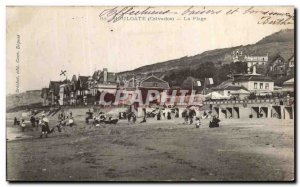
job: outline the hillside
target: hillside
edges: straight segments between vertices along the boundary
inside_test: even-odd
[[[203,53],[193,56],[176,59],[145,66],[140,67],[131,71],[121,72],[120,71],[119,75],[127,77],[133,74],[140,74],[138,73],[148,74],[153,73],[163,78],[168,81],[170,81],[166,76],[173,74],[177,75],[188,74],[184,71],[194,70],[198,69],[203,66],[204,63],[211,63],[215,65],[213,66],[219,67],[225,64],[230,64],[232,60],[231,59],[231,52],[238,49],[243,50],[244,54],[253,55],[264,55],[268,54],[271,62],[279,53],[285,59],[290,58],[294,53],[294,29],[289,29],[285,30],[282,30],[271,35],[265,37],[256,43],[254,44],[243,46],[239,46],[228,48],[217,49],[203,52]],[[178,84],[184,80],[174,81]],[[190,75],[192,73],[187,73]]]
[[[23,106],[35,104],[40,104],[42,101],[41,94],[41,90],[30,90],[32,91],[27,91],[22,93],[16,94],[7,95],[6,98],[6,109],[8,110],[19,106]]]

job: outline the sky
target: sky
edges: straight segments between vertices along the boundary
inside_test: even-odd
[[[66,70],[69,79],[73,75],[91,75],[95,70],[106,68],[110,71],[115,72],[130,70],[146,65],[201,53],[207,50],[251,44],[255,43],[264,37],[282,29],[293,28],[293,25],[285,25],[257,24],[262,15],[258,13],[250,14],[242,14],[248,7],[239,7],[239,12],[232,15],[219,14],[215,15],[179,15],[189,7],[160,7],[161,10],[169,9],[180,14],[161,16],[145,16],[154,18],[173,17],[175,21],[128,21],[108,22],[99,18],[99,14],[104,10],[113,7],[7,7],[6,12],[6,94],[20,92],[48,87],[50,80],[61,80],[65,77],[60,76],[61,70]],[[260,7],[255,10],[267,10],[293,13],[293,7]],[[236,7],[206,7],[205,9],[217,10],[221,9],[225,12]],[[194,17],[207,19],[203,21],[187,20],[185,18],[194,18]],[[194,7],[193,10],[203,10],[204,7]],[[19,64],[19,74],[17,76],[16,69]],[[20,49],[15,48],[19,40]],[[15,63],[17,58],[20,63]]]

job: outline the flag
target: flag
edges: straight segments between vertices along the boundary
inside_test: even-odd
[[[201,82],[200,81],[196,81],[197,85],[197,86],[201,86]]]
[[[207,86],[208,85],[214,84],[213,79],[214,78],[205,78],[205,82]]]

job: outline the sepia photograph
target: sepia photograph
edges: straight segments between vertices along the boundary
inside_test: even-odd
[[[6,6],[6,115],[6,180],[10,182],[56,182],[60,181],[111,182],[295,182],[296,105],[295,78],[296,74],[295,53],[296,44],[295,7],[291,6]]]

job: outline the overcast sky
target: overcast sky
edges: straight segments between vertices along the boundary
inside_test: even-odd
[[[99,20],[99,14],[105,7],[37,7],[33,8],[9,7],[7,13],[7,93],[15,93],[16,87],[16,75],[15,71],[17,54],[16,44],[18,35],[20,35],[20,77],[19,82],[20,92],[47,87],[50,80],[59,80],[63,78],[59,76],[60,70],[67,70],[69,78],[74,74],[91,75],[95,69],[102,69],[106,67],[110,71],[117,72],[134,69],[144,65],[151,64],[181,57],[195,55],[207,50],[255,43],[264,37],[285,28],[293,28],[293,25],[261,25],[257,23],[261,16],[245,14],[238,14],[226,16],[222,14],[215,16],[206,16],[206,21],[184,21],[184,16],[180,16],[180,20],[172,21],[121,21],[114,23]],[[293,12],[293,8],[276,8],[275,10],[283,12]],[[177,8],[173,11],[183,12],[187,7]],[[239,10],[245,9],[250,7],[244,7]]]

